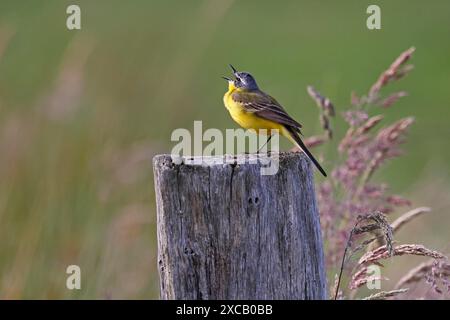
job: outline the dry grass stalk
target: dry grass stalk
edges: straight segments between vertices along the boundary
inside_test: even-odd
[[[368,138],[365,135],[380,122],[384,117],[381,115],[377,115],[370,118],[362,125],[356,129],[354,127],[350,127],[347,131],[346,134],[340,143],[338,149],[341,153],[346,150],[349,146],[356,147],[360,144],[367,142]],[[355,139],[354,137],[359,137]]]
[[[377,115],[370,118],[360,127],[356,130],[356,135],[362,135],[367,133],[381,121],[384,117],[383,115]]]
[[[433,268],[436,264],[436,259],[431,259],[422,263],[412,269],[408,272],[399,280],[395,286],[395,290],[406,285],[410,285],[421,281],[426,279],[427,275],[431,273]],[[440,269],[442,277],[450,278],[450,263],[443,261],[442,265]]]
[[[321,114],[320,117],[320,122],[322,127],[328,140],[332,139],[332,130],[330,124],[329,118],[325,114]]]
[[[408,117],[402,119],[398,121],[392,125],[380,131],[377,137],[377,140],[381,143],[390,143],[403,142],[400,140],[402,135],[414,121],[414,117]]]
[[[425,276],[431,269],[433,265],[434,261],[434,259],[430,259],[430,260],[422,263],[412,269],[407,273],[399,280],[395,286],[395,290],[396,289],[405,285],[408,285],[417,282],[421,281]]]
[[[368,232],[372,232],[380,229],[379,225],[375,223],[374,224],[370,224],[356,228],[355,227],[354,235],[361,234]]]
[[[350,102],[351,100],[351,105],[356,106],[360,106],[361,104],[361,99],[353,90],[351,93]]]
[[[372,231],[367,231],[375,234],[375,237],[368,239],[364,241],[359,245],[352,250],[352,252],[351,256],[352,256],[356,253],[365,248],[369,248],[373,245],[374,241],[382,242],[384,244],[385,242],[383,238],[383,234],[379,231],[379,228],[376,229]]]
[[[405,213],[395,220],[391,225],[394,232],[395,233],[396,232],[403,226],[410,221],[419,216],[425,213],[431,212],[431,208],[427,207],[419,207]]]
[[[353,275],[349,286],[351,290],[352,289],[356,289],[367,283],[367,273],[368,269],[367,267],[363,267]]]
[[[389,203],[394,205],[398,207],[405,206],[411,206],[411,201],[402,197],[398,195],[392,195],[388,197],[387,196],[386,201]]]
[[[391,256],[393,252],[392,247],[393,239],[392,230],[384,214],[378,211],[370,214],[364,215],[359,215],[355,224],[351,230],[346,246],[344,250],[344,254],[342,258],[340,271],[338,281],[335,292],[335,301],[337,298],[340,284],[346,260],[347,260],[347,253],[352,245],[353,237],[356,233],[361,234],[364,232],[371,232],[374,230],[381,230],[383,236],[387,244],[386,251]],[[360,250],[365,247],[377,238],[373,238],[363,242],[362,244],[355,249],[351,250],[350,256],[355,252]],[[375,222],[372,224],[360,227],[360,224],[365,221],[371,221]]]
[[[393,233],[392,228],[388,222],[387,221],[386,217],[383,213],[379,212],[375,212],[375,213],[369,215],[368,219],[370,219],[374,221],[376,225],[378,225],[381,232],[385,241],[388,255],[391,256],[393,255]]]
[[[382,115],[370,116],[369,109],[374,106],[390,107],[407,94],[403,90],[386,96],[381,95],[382,88],[406,75],[414,66],[405,64],[410,60],[415,48],[410,48],[404,52],[382,73],[366,95],[358,96],[352,91],[350,108],[341,114],[348,125],[346,133],[338,145],[338,150],[341,154],[341,160],[331,172],[330,178],[319,186],[318,195],[323,235],[327,241],[327,265],[334,267],[340,262],[340,270],[332,292],[335,299],[344,294],[350,298],[356,293],[358,288],[371,279],[367,271],[368,264],[382,265],[379,260],[398,255],[410,254],[443,259],[443,254],[428,249],[421,245],[411,244],[393,246],[393,233],[414,218],[427,211],[428,208],[418,208],[408,212],[396,220],[392,226],[388,224],[384,215],[404,206],[410,206],[412,202],[400,196],[388,194],[388,184],[372,182],[371,177],[387,160],[395,158],[402,154],[400,144],[404,142],[407,131],[414,121],[413,117],[404,118],[387,127],[377,130],[376,126],[384,119]],[[321,111],[321,122],[325,131],[330,130],[329,115],[328,101],[312,87],[308,87],[308,92]],[[442,268],[432,267],[431,276],[425,280],[438,292],[437,283],[450,288],[450,283],[441,277]],[[339,288],[344,270],[348,273],[351,280],[349,287],[353,292],[340,291]],[[385,298],[400,293],[395,291],[377,293],[368,299]],[[362,249],[368,251],[359,259],[359,264],[350,258]],[[311,144],[327,142],[326,136],[322,139],[311,139]],[[360,216],[360,213],[374,212],[377,214]],[[354,216],[357,216],[357,221],[353,226]],[[357,235],[358,243],[352,243]]]
[[[321,113],[320,116],[320,122],[323,129],[325,133],[325,137],[329,140],[332,139],[333,133],[332,129],[330,125],[330,117],[335,117],[335,110],[334,106],[328,98],[323,96],[312,86],[307,86],[307,92],[316,103]]]
[[[307,86],[307,92],[316,103],[320,110],[328,116],[335,116],[335,111],[334,106],[328,98],[323,96],[312,86]]]
[[[369,282],[379,280],[388,280],[387,278],[379,276],[368,276],[367,274],[368,268],[364,267],[354,274],[351,280],[350,285],[350,289],[354,290],[368,283]]]
[[[399,245],[393,248],[393,256],[410,255],[427,256],[436,259],[442,259],[446,257],[442,253],[428,249],[422,245],[414,244],[402,244],[404,245]],[[384,245],[376,249],[368,252],[362,256],[358,262],[359,265],[365,265],[375,263],[379,260],[389,258],[389,251],[385,245]]]
[[[387,159],[393,156],[398,155],[390,153],[393,145],[399,144],[403,142],[402,138],[408,128],[414,121],[414,117],[409,117],[400,120],[388,127],[380,131],[376,138],[378,149],[375,154],[367,168],[365,172],[361,181],[360,187],[357,193],[359,194],[361,192],[361,188],[368,182],[377,168]]]
[[[402,288],[404,289],[400,289],[388,291],[382,291],[371,295],[362,299],[363,300],[384,300],[388,298],[397,296],[403,293],[405,293],[410,289],[406,288]]]
[[[380,89],[393,80],[397,80],[405,76],[412,68],[412,66],[408,66],[404,67],[404,65],[411,57],[415,50],[412,46],[411,48],[402,53],[390,66],[387,70],[383,72],[375,83],[371,88],[369,92],[369,101],[371,102],[375,101],[378,96]]]
[[[387,108],[389,107],[395,103],[402,97],[408,96],[407,95],[407,93],[403,91],[401,91],[392,94],[382,101],[381,104],[382,107]]]
[[[304,144],[309,148],[312,148],[320,145],[324,143],[327,140],[322,136],[313,136],[309,137],[304,140]]]
[[[351,143],[352,141],[352,137],[355,130],[353,127],[350,127],[347,131],[344,137],[341,141],[338,147],[338,151],[341,153],[344,152]]]
[[[336,290],[338,290],[339,281],[339,277],[337,273],[336,275],[335,273],[334,284],[331,291],[330,292],[331,294],[330,299],[340,300],[344,299],[343,295],[342,290],[340,290],[338,291],[336,296],[335,297]]]

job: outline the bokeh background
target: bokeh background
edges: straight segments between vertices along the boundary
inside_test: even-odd
[[[193,120],[203,120],[203,128],[235,128],[222,104],[222,97],[227,85],[218,77],[229,74],[228,63],[253,73],[264,90],[275,96],[304,127],[306,136],[321,133],[317,109],[305,91],[310,83],[335,102],[338,113],[348,108],[351,90],[362,95],[399,53],[412,46],[417,49],[413,58],[414,70],[408,77],[393,85],[389,90],[404,89],[410,93],[394,107],[385,111],[386,123],[410,115],[417,117],[402,158],[393,161],[375,178],[388,182],[394,192],[410,198],[415,205],[430,205],[434,212],[415,221],[401,232],[399,240],[420,243],[449,253],[450,166],[449,127],[450,84],[450,2],[445,0],[425,2],[419,0],[379,1],[234,1],[230,0],[152,1],[22,1],[0,0],[0,298],[114,298],[157,298],[159,289],[156,261],[156,224],[152,164],[154,154],[171,152],[170,134],[176,128],[193,128]],[[82,272],[82,290],[66,290],[66,267],[71,264],[80,265]],[[66,27],[66,8],[70,3],[81,6],[82,30],[69,31]],[[381,5],[382,30],[371,31],[366,28],[366,9],[369,4]],[[338,157],[333,143],[314,150],[325,159],[325,167],[331,167]],[[386,270],[394,278],[416,259],[402,258]],[[334,122],[335,135],[338,139],[347,130],[340,119]]]

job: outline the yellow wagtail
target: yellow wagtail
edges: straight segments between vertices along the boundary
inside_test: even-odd
[[[222,77],[228,81],[228,89],[223,98],[225,106],[228,110],[233,120],[239,124],[242,128],[254,130],[257,133],[269,133],[268,142],[272,136],[272,131],[276,131],[287,138],[301,149],[315,165],[320,172],[326,177],[327,176],[324,170],[306,147],[300,137],[302,125],[288,115],[284,109],[274,98],[260,90],[253,76],[246,72],[238,72],[231,64],[235,80],[226,77]],[[259,131],[264,128],[266,131]]]

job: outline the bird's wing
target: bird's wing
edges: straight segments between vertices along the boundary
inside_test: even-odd
[[[236,102],[240,103],[244,109],[248,112],[253,113],[259,117],[292,127],[298,132],[302,125],[295,120],[289,116],[282,106],[272,97],[260,91],[248,92],[236,92],[232,94],[232,99]]]

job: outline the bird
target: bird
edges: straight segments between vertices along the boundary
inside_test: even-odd
[[[268,133],[267,144],[275,131],[288,139],[301,150],[303,151],[325,178],[327,175],[325,171],[307,148],[300,137],[302,125],[291,117],[280,104],[277,100],[260,89],[254,77],[249,72],[239,72],[230,64],[234,78],[223,77],[228,83],[228,89],[223,98],[223,102],[233,120],[243,128],[252,130],[258,133]]]

